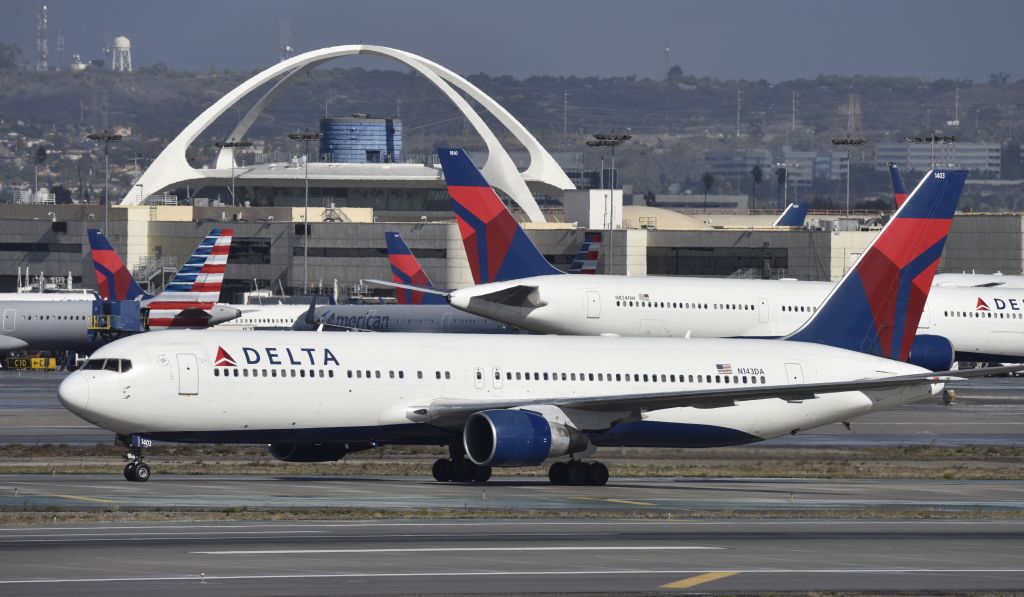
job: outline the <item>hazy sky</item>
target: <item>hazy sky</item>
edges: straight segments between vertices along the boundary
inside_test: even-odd
[[[483,72],[494,75],[630,75],[662,78],[666,40],[671,48],[671,60],[687,73],[727,79],[734,78],[780,80],[824,74],[866,74],[985,79],[993,72],[1010,72],[1012,80],[1024,78],[1024,2],[1017,0],[862,0],[852,1],[777,0],[770,2],[723,0],[661,1],[631,0],[522,0],[495,2],[480,0],[385,0],[378,2],[347,2],[323,0],[49,0],[50,63],[57,63],[56,38],[59,31],[65,39],[65,65],[74,52],[86,59],[102,57],[101,49],[110,37],[121,35],[131,38],[135,66],[162,62],[176,69],[205,70],[211,66],[249,71],[277,62],[281,19],[290,18],[293,44],[299,52],[329,46],[363,42],[392,46],[423,55],[464,74]],[[20,45],[26,58],[35,59],[36,15],[42,1],[0,0],[0,42]],[[365,67],[384,63],[362,62]]]

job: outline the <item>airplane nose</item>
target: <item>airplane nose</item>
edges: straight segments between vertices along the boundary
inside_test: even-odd
[[[88,379],[81,375],[76,373],[72,373],[59,385],[58,392],[59,399],[65,408],[76,414],[81,414],[85,412],[87,408],[89,399],[89,384]]]

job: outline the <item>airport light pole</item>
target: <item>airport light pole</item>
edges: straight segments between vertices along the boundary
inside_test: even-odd
[[[109,144],[115,142],[122,140],[123,136],[119,134],[115,134],[109,131],[103,131],[99,132],[87,134],[87,138],[94,141],[99,141],[103,142],[104,152],[104,224],[103,233],[109,237],[109,207],[108,184],[108,164]]]
[[[613,131],[609,133],[596,133],[592,135],[595,139],[586,141],[586,146],[595,147],[611,147],[611,172],[609,208],[609,246],[606,273],[613,274],[614,250],[614,193],[617,182],[617,173],[615,169],[615,148],[633,137],[628,134],[618,134]],[[602,187],[604,186],[603,179],[603,157],[602,160]]]
[[[236,206],[235,193],[235,148],[247,148],[253,145],[251,142],[245,141],[239,141],[232,139],[222,142],[216,142],[215,146],[219,148],[231,148],[231,190],[232,206]]]
[[[305,191],[303,223],[303,282],[304,292],[308,291],[308,238],[310,229],[308,223],[309,186],[308,179],[309,142],[313,140],[318,140],[322,138],[322,133],[307,131],[300,133],[289,133],[288,138],[294,141],[303,141],[305,146],[305,154],[304,158],[305,166]]]
[[[846,217],[849,218],[850,214],[850,179],[852,162],[851,157],[851,152],[847,149],[846,195]],[[866,139],[845,137],[831,140],[832,144],[838,146],[858,146],[863,145],[866,141]]]

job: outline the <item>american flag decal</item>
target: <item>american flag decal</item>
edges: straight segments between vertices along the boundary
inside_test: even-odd
[[[733,370],[731,364],[716,364],[716,369],[719,374],[728,375],[733,375]]]
[[[643,293],[639,294],[638,295],[638,300],[643,301],[650,301],[650,299],[649,294]]]

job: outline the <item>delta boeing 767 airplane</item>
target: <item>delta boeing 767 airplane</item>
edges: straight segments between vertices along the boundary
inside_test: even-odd
[[[538,465],[553,457],[548,477],[555,483],[606,484],[609,470],[599,462],[582,462],[598,446],[700,447],[742,444],[838,422],[938,395],[951,372],[937,374],[906,362],[966,173],[937,169],[900,210],[805,325],[784,340],[706,339],[419,334],[343,334],[296,332],[167,331],[128,337],[98,349],[82,369],[68,376],[59,387],[60,402],[74,414],[116,434],[118,443],[127,446],[125,477],[136,482],[148,479],[151,472],[141,453],[155,441],[270,444],[271,455],[286,461],[333,461],[351,452],[387,444],[447,445],[451,457],[437,460],[432,471],[437,481],[487,481],[493,467]]]

